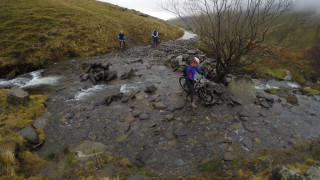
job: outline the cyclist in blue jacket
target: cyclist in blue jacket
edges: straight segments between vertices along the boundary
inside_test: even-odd
[[[120,42],[120,47],[121,45],[121,40],[123,40],[123,46],[125,46],[125,44],[126,36],[125,36],[123,31],[120,31],[119,35],[118,33],[118,38]]]
[[[187,95],[185,99],[188,99],[189,95],[191,98],[191,106],[194,108],[198,107],[194,104],[194,91],[195,93],[194,84],[194,77],[196,70],[199,74],[203,74],[203,73],[199,68],[198,70],[197,66],[200,62],[200,60],[196,57],[194,57],[193,61],[189,67],[187,69],[186,84],[188,88],[188,90]]]

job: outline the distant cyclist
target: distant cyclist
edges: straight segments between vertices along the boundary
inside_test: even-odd
[[[157,29],[156,27],[152,33],[153,41],[153,46],[156,45],[157,46],[158,45],[159,37],[159,31],[158,33]]]
[[[194,86],[194,77],[196,70],[199,74],[203,74],[203,73],[199,68],[198,70],[197,66],[200,62],[200,60],[196,57],[194,57],[193,61],[189,67],[187,68],[186,79],[186,84],[188,88],[187,95],[185,98],[186,99],[188,99],[189,95],[191,98],[191,104],[192,108],[196,108],[197,107],[194,102],[194,95],[195,91]]]
[[[123,47],[125,47],[125,44],[126,36],[125,36],[123,31],[120,31],[119,35],[118,33],[118,38],[120,42],[120,46],[121,48],[121,43],[123,40]]]

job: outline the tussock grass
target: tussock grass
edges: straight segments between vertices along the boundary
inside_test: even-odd
[[[21,0],[17,1],[3,0],[0,3],[0,67],[22,64],[32,64],[36,66],[46,65],[59,60],[75,57],[82,57],[89,56],[114,50],[118,48],[117,34],[122,29],[128,38],[127,45],[143,43],[148,43],[153,29],[157,27],[160,33],[161,37],[164,41],[181,37],[184,32],[162,20],[150,17],[143,17],[130,10],[122,11],[120,7],[94,0]]]
[[[17,164],[15,160],[15,157],[12,151],[0,148],[0,175],[14,176],[16,174],[15,172],[15,168]]]
[[[8,90],[4,89],[0,89],[0,104],[3,110],[3,111],[0,115],[0,123],[5,124],[7,128],[12,129],[20,129],[26,126],[28,126],[32,125],[36,117],[38,117],[42,115],[46,110],[44,104],[48,97],[43,95],[32,95],[31,94],[30,99],[26,105],[26,106],[21,105],[17,106],[14,106],[6,102],[6,94]]]

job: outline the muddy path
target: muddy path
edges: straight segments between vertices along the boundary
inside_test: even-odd
[[[230,165],[232,159],[249,157],[251,152],[263,148],[269,148],[280,149],[287,148],[299,141],[319,136],[320,132],[320,104],[319,97],[311,97],[295,94],[299,103],[295,105],[290,104],[286,99],[259,91],[257,98],[247,103],[235,103],[225,87],[217,85],[213,88],[220,93],[214,97],[216,102],[213,106],[203,106],[196,97],[197,109],[192,109],[188,101],[184,100],[185,94],[177,81],[181,74],[164,65],[169,60],[174,59],[181,54],[187,57],[198,56],[206,60],[205,55],[193,48],[191,40],[178,40],[163,43],[156,49],[152,49],[148,46],[141,46],[129,49],[124,52],[114,52],[105,55],[88,58],[70,60],[56,64],[42,72],[42,77],[56,77],[55,83],[26,87],[30,91],[46,93],[50,97],[46,105],[49,113],[44,116],[46,141],[41,148],[37,150],[37,154],[43,156],[53,153],[59,153],[65,147],[85,140],[89,140],[102,143],[109,147],[111,151],[116,152],[138,166],[143,166],[163,177],[184,175],[196,175],[198,172],[196,168],[202,161],[210,159],[223,159],[225,168]],[[94,85],[89,81],[81,81],[82,63],[92,64],[97,63],[112,63],[111,69],[117,72],[118,78],[108,82],[100,82]],[[103,103],[106,97],[123,93],[124,98],[115,99],[108,105]],[[131,68],[135,74],[129,79],[120,79],[121,74],[129,72]],[[152,93],[146,93],[145,88],[151,85],[157,86],[157,90]]]

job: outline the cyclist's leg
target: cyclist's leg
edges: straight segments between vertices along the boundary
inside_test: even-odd
[[[193,102],[194,96],[194,90],[195,92],[194,88],[194,84],[190,79],[186,79],[186,84],[188,88],[187,96],[185,97],[189,97],[190,95],[191,99],[191,102]]]

